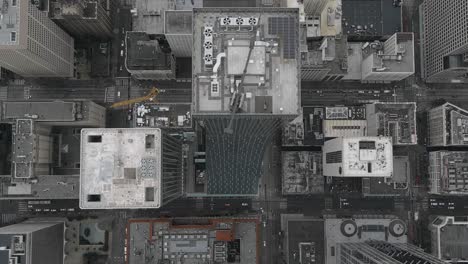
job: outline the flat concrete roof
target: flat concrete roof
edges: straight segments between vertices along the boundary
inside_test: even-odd
[[[193,12],[190,10],[169,10],[165,12],[165,34],[192,34],[192,18]]]
[[[163,104],[156,103],[150,102],[145,103],[138,103],[134,105],[133,112],[133,127],[142,127],[173,128],[177,129],[184,128],[188,129],[192,127],[191,107],[191,103]]]
[[[161,130],[157,128],[127,128],[117,129],[109,128],[107,129],[81,129],[80,195],[80,208],[85,209],[145,208],[159,208],[162,202],[161,169]]]
[[[432,222],[431,229],[433,229],[432,237],[433,245],[433,254],[437,257],[445,261],[453,262],[454,263],[461,259],[464,260],[468,259],[468,253],[466,249],[468,248],[468,221],[467,217],[439,216]]]
[[[79,126],[98,127],[105,127],[105,108],[91,101],[85,100],[68,100],[66,101],[12,101],[2,102],[2,107],[1,120],[5,122],[12,122],[18,119],[32,119],[36,122],[40,122],[47,125]]]
[[[132,27],[133,31],[145,32],[148,34],[164,34],[164,10],[176,10],[176,4],[174,0],[160,0],[156,1],[140,0],[136,0],[133,6],[136,10],[136,15],[132,19]]]
[[[285,240],[284,238],[287,263],[290,264],[306,264],[300,260],[300,244],[309,244],[314,254],[314,259],[310,259],[309,264],[320,264],[325,262],[324,253],[324,220],[316,218],[303,216],[298,214],[281,214],[281,228],[285,233]]]
[[[414,73],[415,69],[414,44],[414,37],[413,33],[407,32],[397,32],[384,42],[382,43],[383,47],[381,51],[383,55],[379,55],[379,49],[373,49],[369,44],[367,48],[363,49],[363,75],[365,71],[364,66],[367,65],[372,66],[372,72],[384,74],[397,73]],[[371,63],[367,63],[367,59],[369,59]],[[386,70],[380,71],[383,67]],[[365,44],[363,43],[363,48]]]
[[[126,62],[125,64],[128,70],[164,70],[171,69],[171,53],[164,53],[161,49],[159,42],[155,39],[151,39],[147,33],[143,32],[126,32]]]
[[[47,102],[32,102],[25,101],[21,102],[3,102],[3,119],[12,119],[31,118],[37,121],[46,121],[50,122],[57,121],[75,121],[76,119],[75,115],[77,111],[76,107],[74,102],[55,101]]]
[[[408,156],[393,156],[393,176],[388,178],[380,177],[366,178],[362,178],[362,192],[364,196],[405,196],[409,194],[408,188],[409,184],[410,174],[410,165]]]
[[[298,115],[300,107],[299,15],[297,9],[263,8],[242,9],[230,8],[226,9],[210,8],[194,9],[193,20],[193,32],[194,36],[192,61],[193,67],[193,115],[214,114],[229,114],[232,95],[237,93],[242,95],[242,99],[239,105],[239,114],[253,114]],[[246,72],[243,84],[239,87],[242,77],[245,66]],[[238,21],[242,26],[237,26]]]
[[[366,105],[366,111],[368,126],[368,135],[375,136],[385,136],[392,137],[392,141],[394,145],[398,145],[417,144],[416,113],[416,103],[412,102],[402,103],[382,103],[377,103]]]

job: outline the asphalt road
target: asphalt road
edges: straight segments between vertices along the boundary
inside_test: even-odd
[[[117,8],[114,21],[118,22],[114,27],[114,37],[112,41],[113,49],[112,60],[113,64],[111,64],[116,66],[113,71],[115,77],[129,77],[130,75],[126,69],[125,64],[125,55],[126,57],[125,48],[125,41],[126,31],[132,31],[132,17],[130,13],[130,7],[122,7],[118,9]]]
[[[280,230],[280,204],[282,200],[281,193],[281,185],[280,181],[281,177],[281,170],[279,166],[280,158],[279,147],[274,144],[270,144],[267,148],[265,157],[263,163],[263,169],[264,173],[261,180],[260,189],[258,200],[260,208],[261,217],[262,239],[260,247],[261,253],[261,263],[267,264],[274,263],[279,257],[279,252],[278,248],[280,244],[278,234]]]

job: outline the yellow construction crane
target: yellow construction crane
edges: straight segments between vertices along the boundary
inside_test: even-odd
[[[117,102],[111,105],[111,108],[117,108],[129,105],[133,105],[133,104],[142,102],[147,101],[152,101],[160,92],[160,90],[155,87],[153,87],[149,93],[145,96],[131,99],[123,101]]]

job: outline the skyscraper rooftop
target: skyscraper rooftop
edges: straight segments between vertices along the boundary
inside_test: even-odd
[[[228,114],[234,106],[239,114],[256,114],[297,115],[300,107],[299,45],[298,34],[299,28],[298,13],[297,9],[276,9],[272,8],[252,9],[224,9],[194,9],[193,22],[193,32],[194,36],[192,61],[193,65],[193,102],[194,114]]]

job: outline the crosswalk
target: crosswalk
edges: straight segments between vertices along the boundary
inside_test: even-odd
[[[324,206],[326,210],[332,210],[333,208],[333,198],[328,197],[324,199],[325,206],[324,204]]]
[[[177,81],[175,82],[192,82],[192,79],[190,78],[180,78],[175,80]]]
[[[29,86],[24,86],[24,99],[27,100],[31,98],[31,92],[30,94],[31,87]]]
[[[111,86],[106,88],[106,92],[104,102],[109,103],[114,103],[115,101],[115,86]]]
[[[28,212],[28,206],[27,201],[19,201],[18,204],[18,211],[20,214],[24,214]]]
[[[397,210],[405,210],[405,199],[401,197],[395,197],[394,202],[394,208]]]
[[[8,97],[8,88],[7,86],[3,86],[1,87],[0,88],[0,101],[6,101]]]
[[[429,202],[427,197],[425,197],[421,202],[421,206],[423,211],[427,211],[429,208]]]

